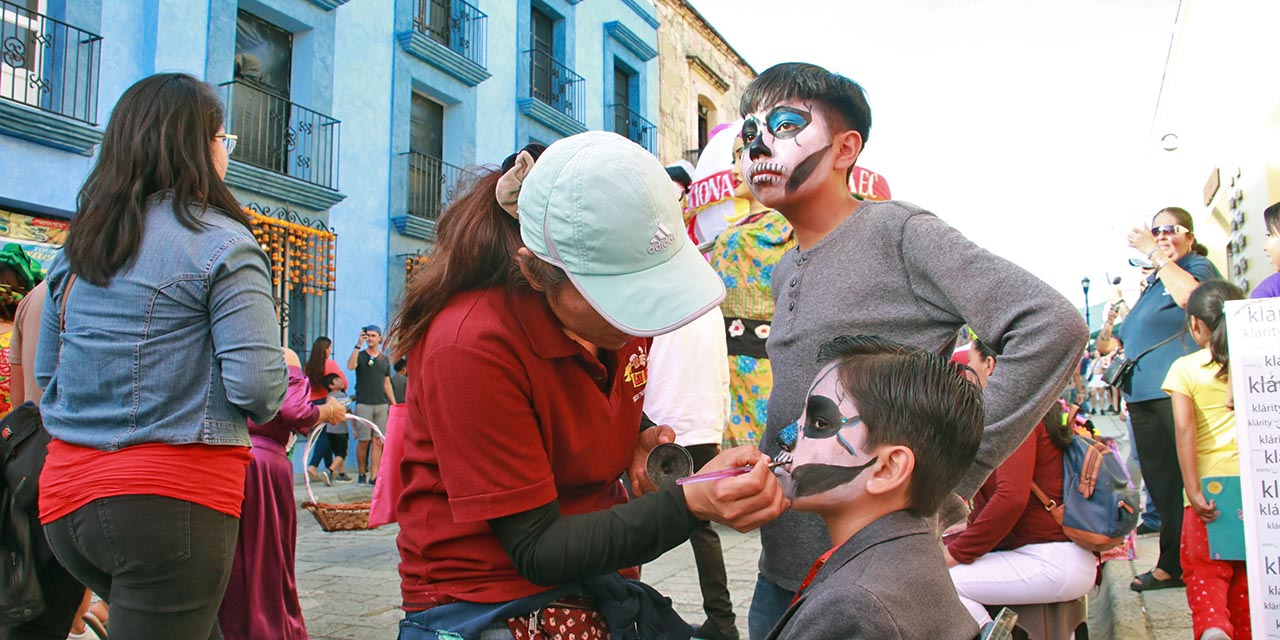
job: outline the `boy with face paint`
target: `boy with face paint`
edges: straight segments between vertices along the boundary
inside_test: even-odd
[[[785,255],[773,273],[775,310],[766,348],[775,378],[761,447],[769,456],[779,452],[778,434],[804,412],[809,385],[820,369],[813,357],[823,343],[837,335],[876,335],[935,354],[952,354],[958,329],[968,323],[999,354],[1003,374],[986,389],[986,428],[974,463],[958,482],[944,489],[972,497],[989,473],[1022,442],[1068,381],[1088,336],[1079,314],[1063,296],[1023,269],[980,248],[928,211],[902,201],[858,201],[850,192],[847,180],[869,135],[872,114],[859,84],[811,64],[785,63],[766,70],[749,85],[741,100],[744,178],[759,202],[780,212],[793,227],[798,246]],[[762,639],[786,609],[809,566],[832,545],[821,519],[792,510],[762,529],[760,573],[749,616],[752,639]]]
[[[823,346],[819,359],[826,361],[808,389],[804,412],[787,434],[794,437],[792,463],[781,474],[794,510],[816,512],[825,522],[834,545],[814,563],[792,603],[768,638],[889,638],[972,639],[978,630],[950,584],[944,558],[933,531],[932,519],[943,500],[972,462],[982,433],[983,408],[980,389],[955,366],[939,356],[872,336],[842,336]]]

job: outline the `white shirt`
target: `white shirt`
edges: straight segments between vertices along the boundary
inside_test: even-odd
[[[729,413],[729,377],[726,330],[723,315],[717,306],[679,330],[653,338],[648,361],[648,380],[645,393],[644,412],[655,424],[671,426],[677,434],[676,443],[681,445],[720,444]]]

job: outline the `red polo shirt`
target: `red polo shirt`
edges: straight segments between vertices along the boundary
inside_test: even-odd
[[[490,603],[507,601],[548,590],[522,579],[485,521],[522,512],[558,500],[564,516],[596,511],[627,501],[620,479],[635,451],[646,380],[648,339],[635,339],[619,351],[607,353],[603,363],[566,335],[541,294],[494,289],[460,293],[451,299],[411,351],[402,471],[404,489],[397,505],[403,600],[406,610],[422,610],[443,596],[471,602]]]

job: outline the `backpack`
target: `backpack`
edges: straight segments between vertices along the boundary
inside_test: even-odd
[[[38,494],[37,483],[44,461],[50,436],[44,428],[38,408],[33,402],[25,402],[0,420],[0,627],[21,623],[40,615],[46,607],[37,574],[37,566],[53,557],[39,524],[36,503]]]
[[[1138,490],[1130,486],[1124,466],[1109,447],[1091,438],[1074,434],[1069,446],[1063,453],[1063,499],[1061,504],[1051,501],[1036,484],[1032,483],[1032,491],[1063,529],[1068,538],[1080,546],[1098,553],[1123,545],[1126,536],[1138,526],[1140,515]]]

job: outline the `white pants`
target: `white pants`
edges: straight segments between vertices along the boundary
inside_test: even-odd
[[[962,602],[980,626],[991,620],[983,604],[999,605],[1067,602],[1080,598],[1090,590],[1095,583],[1097,560],[1092,553],[1072,542],[1051,542],[1024,546],[1013,550],[991,552],[978,558],[971,564],[961,564],[950,568],[950,574]]]

